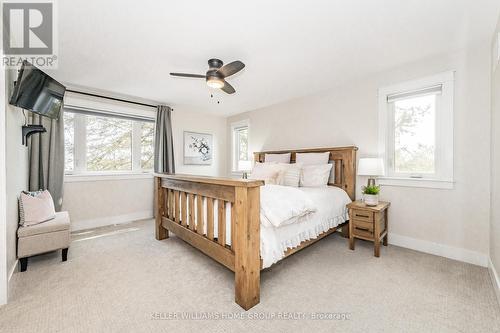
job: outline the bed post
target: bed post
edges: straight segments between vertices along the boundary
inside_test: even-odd
[[[247,310],[259,303],[260,299],[260,190],[259,186],[253,187],[235,187],[235,208],[234,206],[236,231],[234,233],[235,237],[234,241],[235,261],[235,300],[243,309]]]
[[[158,240],[162,240],[168,238],[168,230],[162,226],[162,218],[164,214],[165,206],[165,202],[164,193],[165,193],[162,187],[161,178],[156,176],[155,179],[154,189],[155,199],[155,238]]]

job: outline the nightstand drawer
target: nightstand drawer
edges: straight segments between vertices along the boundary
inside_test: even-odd
[[[355,210],[357,209],[352,210],[352,216],[350,216],[351,219],[361,221],[369,222],[373,222],[374,214],[373,212],[369,211],[361,210]]]
[[[356,220],[351,220],[351,223],[353,223],[353,232],[355,236],[359,236],[367,238],[373,238],[374,236],[374,232],[373,227],[374,229],[373,223]]]

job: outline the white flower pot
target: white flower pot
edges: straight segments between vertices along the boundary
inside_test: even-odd
[[[374,195],[375,194],[364,194],[364,203],[368,206],[377,206],[379,202],[379,198],[378,194]]]

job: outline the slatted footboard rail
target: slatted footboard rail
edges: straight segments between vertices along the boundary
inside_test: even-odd
[[[169,237],[169,231],[228,268],[235,272],[235,301],[246,310],[259,303],[260,297],[260,187],[263,181],[177,175],[155,174],[156,239],[161,240]],[[225,223],[229,215],[229,223]]]

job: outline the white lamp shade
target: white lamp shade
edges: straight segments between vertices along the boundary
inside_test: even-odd
[[[358,175],[365,176],[380,176],[384,175],[384,166],[383,159],[379,158],[361,158],[359,159],[358,170]]]
[[[253,170],[252,169],[252,161],[248,161],[240,160],[238,162],[238,170],[244,172]]]

